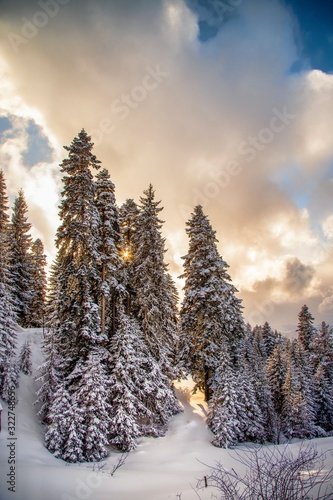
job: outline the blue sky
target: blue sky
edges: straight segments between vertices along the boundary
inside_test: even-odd
[[[230,265],[230,272],[244,302],[246,318],[252,323],[268,321],[275,327],[287,329],[294,324],[303,303],[307,303],[318,322],[325,320],[333,324],[333,163],[333,15],[329,2],[304,0],[103,0],[71,0],[43,8],[43,2],[1,0],[0,5],[0,160],[6,176],[11,202],[20,188],[25,189],[35,236],[41,237],[46,246],[50,262],[54,256],[54,241],[61,184],[58,164],[67,153],[63,150],[83,126],[93,137],[96,155],[109,170],[116,187],[119,204],[129,197],[137,200],[151,181],[163,205],[170,269],[180,288],[181,257],[188,250],[184,224],[196,203],[202,203],[217,232],[220,252]]]
[[[329,72],[333,72],[333,11],[331,2],[328,0],[320,0],[315,2],[312,0],[286,0],[286,4],[292,11],[295,17],[296,22],[295,27],[295,36],[299,51],[299,58],[293,67],[293,71],[298,71],[311,68]],[[223,24],[233,19],[237,14],[237,6],[241,4],[241,1],[232,2],[215,0],[188,0],[188,4],[199,16],[199,39],[203,42],[210,40],[216,36],[219,30],[223,29]]]
[[[290,0],[286,3],[290,5],[299,23],[299,40],[300,58],[305,67],[309,66],[314,69],[319,69],[326,72],[333,72],[333,11],[331,2],[322,0],[315,2],[308,0]]]

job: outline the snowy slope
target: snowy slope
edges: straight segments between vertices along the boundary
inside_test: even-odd
[[[172,418],[166,436],[162,438],[142,438],[136,450],[130,453],[123,466],[116,471],[114,476],[109,475],[121,455],[112,451],[109,458],[101,464],[76,464],[66,465],[63,461],[55,459],[45,448],[43,442],[44,429],[36,416],[37,408],[33,406],[37,384],[34,380],[36,368],[42,361],[40,345],[42,338],[42,330],[34,329],[27,330],[19,329],[19,344],[21,345],[26,337],[30,338],[33,356],[33,376],[29,377],[21,374],[18,392],[19,402],[15,410],[16,423],[15,442],[15,493],[8,491],[7,476],[10,469],[8,458],[10,449],[6,446],[14,441],[8,436],[7,407],[4,403],[2,432],[0,436],[0,500],[85,500],[89,499],[106,500],[160,500],[170,499],[193,500],[198,498],[195,488],[198,480],[208,473],[208,467],[204,464],[213,465],[219,460],[227,467],[234,467],[238,472],[242,472],[235,456],[235,451],[215,448],[210,444],[211,434],[205,424],[206,407],[201,394],[190,396],[191,381],[185,381],[177,385],[177,395],[183,406],[184,412]],[[319,450],[333,449],[333,437],[314,440]],[[209,487],[199,492],[203,500],[210,498],[214,490]],[[333,458],[326,465],[333,466]],[[297,448],[300,443],[294,443],[293,447]],[[243,448],[238,446],[237,453]]]

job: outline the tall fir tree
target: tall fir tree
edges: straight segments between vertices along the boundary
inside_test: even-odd
[[[137,317],[137,310],[135,310],[135,291],[133,287],[133,273],[134,269],[133,264],[133,257],[136,251],[135,235],[137,227],[137,221],[140,211],[137,205],[133,199],[127,199],[124,204],[120,207],[119,214],[122,238],[122,245],[121,254],[124,264],[124,282],[126,289],[126,308],[127,314],[132,314]]]
[[[13,293],[16,305],[18,322],[21,326],[25,327],[29,326],[29,311],[32,298],[33,274],[31,252],[32,238],[30,234],[31,224],[29,223],[27,214],[28,208],[23,191],[20,190],[18,196],[15,200],[13,210],[10,227],[10,241],[11,245],[10,254],[10,271],[13,288]]]
[[[137,222],[140,211],[138,206],[133,199],[127,199],[124,204],[120,207],[119,214],[121,229],[123,245],[122,255],[125,260],[131,260],[135,251],[135,242],[136,240],[135,235],[137,228]]]
[[[19,369],[26,375],[31,375],[32,373],[32,362],[31,357],[32,355],[30,343],[27,339],[25,341],[21,349],[20,355],[19,358]]]
[[[56,392],[59,387],[62,373],[61,367],[62,367],[61,357],[60,357],[56,343],[56,328],[48,328],[43,341],[43,349],[45,357],[44,362],[37,369],[39,373],[35,380],[41,384],[37,392],[37,399],[35,404],[39,404],[39,409],[38,414],[45,423],[50,424],[51,422],[50,413],[52,404],[54,400]]]
[[[63,458],[63,452],[66,441],[68,437],[70,425],[73,420],[73,404],[69,393],[62,384],[60,384],[54,394],[53,403],[50,408],[49,421],[50,425],[49,425],[45,435],[45,444],[48,450],[57,458]]]
[[[117,331],[111,340],[109,365],[110,369],[110,399],[111,409],[110,414],[111,420],[110,431],[110,443],[116,446],[123,451],[128,451],[136,447],[136,438],[141,435],[162,435],[165,431],[165,425],[171,416],[181,411],[167,377],[163,374],[159,365],[149,351],[144,341],[142,332],[137,321],[129,317],[122,308],[119,312],[119,321]]]
[[[320,363],[324,367],[325,375],[333,386],[333,329],[329,325],[322,321],[320,328],[315,332],[312,342],[311,347],[311,364],[312,362],[314,373]]]
[[[32,277],[32,282],[31,286],[32,292],[32,296],[29,309],[29,327],[40,327],[44,326],[45,318],[46,294],[47,287],[46,266],[47,265],[46,256],[44,253],[44,247],[42,241],[38,238],[33,243],[31,249]]]
[[[272,352],[267,361],[265,369],[272,398],[276,419],[274,439],[279,444],[282,432],[282,411],[284,403],[284,395],[283,389],[285,382],[287,371],[287,363],[285,345],[284,339],[280,336],[275,347]]]
[[[109,336],[115,333],[116,325],[116,308],[117,298],[124,293],[123,280],[123,266],[120,251],[122,240],[120,228],[119,213],[116,203],[115,192],[115,187],[110,178],[110,173],[105,169],[103,169],[96,174],[96,205],[100,216],[99,237],[99,264],[101,280],[100,294],[101,296],[101,331]]]
[[[275,330],[274,332],[271,327],[267,321],[266,321],[262,327],[262,337],[264,345],[266,357],[267,358],[271,355],[276,345],[278,338],[278,334]]]
[[[181,319],[181,338],[180,347],[186,370],[192,374],[197,387],[205,391],[206,401],[211,397],[211,381],[218,366],[221,355],[222,340],[227,341],[230,348],[231,357],[234,363],[239,353],[240,343],[244,336],[245,328],[241,310],[241,301],[235,295],[237,290],[231,283],[231,279],[227,271],[228,266],[218,253],[216,236],[207,217],[203,212],[202,206],[197,205],[191,218],[187,223],[186,231],[189,237],[189,252],[184,258],[184,273],[181,277],[186,279],[184,288],[185,294],[180,313]]]
[[[143,330],[145,342],[151,354],[161,366],[163,372],[171,378],[175,378],[175,369],[173,365],[175,358],[175,352],[178,341],[178,335],[176,291],[172,283],[171,277],[168,273],[168,267],[164,260],[165,250],[165,240],[162,236],[161,232],[163,221],[159,220],[159,215],[162,210],[160,206],[160,201],[155,201],[155,193],[151,184],[148,189],[144,191],[144,196],[140,198],[140,212],[137,218],[135,237],[135,252],[133,256],[131,269],[132,273],[131,280],[131,285],[135,293],[135,304],[136,316]]]
[[[284,434],[288,439],[297,438],[303,439],[320,435],[324,435],[323,430],[316,426],[315,419],[316,415],[315,408],[315,404],[308,380],[304,375],[297,350],[290,349],[287,358],[287,371],[285,381],[282,390],[284,396],[282,410],[282,426]]]
[[[10,272],[10,239],[8,207],[8,200],[6,192],[6,185],[4,175],[0,170],[0,395],[4,400],[8,401],[8,390],[11,385],[17,386],[16,357],[15,351],[17,343],[16,324],[17,319],[16,312],[16,306],[13,294],[13,285]]]
[[[242,424],[239,417],[240,410],[239,405],[238,381],[236,372],[228,351],[227,344],[221,352],[221,356],[220,363],[214,374],[212,383],[213,387],[213,394],[209,404],[209,410],[207,419],[207,423],[214,435],[213,444],[218,447],[229,448],[237,445],[243,436],[241,428]]]
[[[47,448],[56,458],[60,458],[67,462],[74,463],[79,462],[83,462],[85,459],[83,451],[84,447],[83,441],[84,437],[82,433],[84,422],[83,416],[74,402],[69,392],[63,384],[59,384],[58,388],[54,396],[53,402],[50,409],[50,413],[49,417],[51,422],[47,429],[45,436],[45,444]]]
[[[303,305],[299,314],[298,315],[298,323],[296,332],[297,332],[299,342],[300,342],[305,350],[308,351],[311,349],[311,345],[315,334],[315,329],[313,325],[314,319],[306,305]]]
[[[65,148],[68,152],[68,158],[61,163],[64,186],[59,214],[61,223],[56,236],[58,252],[53,268],[50,293],[55,305],[48,310],[51,323],[53,353],[42,373],[43,384],[40,395],[42,405],[42,412],[50,422],[50,432],[57,423],[55,419],[56,407],[67,390],[72,407],[66,410],[64,429],[65,444],[56,451],[64,460],[73,462],[100,459],[106,456],[107,391],[102,382],[104,368],[102,359],[107,337],[102,331],[101,318],[101,291],[102,287],[101,264],[101,218],[96,203],[96,186],[93,180],[92,170],[99,169],[100,163],[92,152],[93,145],[89,136],[83,130],[74,138],[70,146]],[[97,383],[99,391],[96,401],[96,418],[92,415],[90,394],[92,390],[91,383]],[[50,395],[53,375],[59,390],[64,392],[59,399]]]
[[[65,148],[68,152],[68,158],[63,160],[60,166],[63,174],[63,182],[64,186],[59,214],[61,222],[56,235],[56,245],[58,249],[57,262],[57,282],[56,320],[58,320],[57,336],[64,351],[64,356],[69,360],[68,374],[73,370],[77,361],[86,358],[92,348],[106,340],[105,336],[101,334],[101,328],[100,309],[98,303],[98,290],[101,282],[98,269],[99,251],[99,236],[100,218],[95,202],[95,189],[91,169],[99,169],[100,163],[92,152],[93,145],[87,133],[82,129],[78,136],[74,138],[70,146]]]
[[[318,426],[322,428],[326,432],[332,433],[333,429],[333,387],[331,382],[327,374],[324,363],[320,362],[316,368],[314,379],[315,385],[315,396],[317,404],[316,409],[316,422]]]
[[[69,379],[73,378],[73,384],[69,387],[74,405],[74,418],[80,425],[77,426],[76,432],[81,436],[82,442],[82,453],[84,461],[99,461],[103,459],[107,456],[106,446],[108,443],[107,437],[111,421],[109,414],[111,408],[107,401],[109,396],[109,388],[110,382],[105,369],[103,361],[103,350],[99,349],[92,349],[84,362],[77,364]]]
[[[254,402],[255,400],[260,408],[265,430],[265,438],[269,441],[276,443],[278,441],[277,430],[278,417],[274,408],[273,399],[266,371],[266,352],[263,341],[262,334],[262,328],[259,329],[260,335],[258,335],[258,329],[254,328],[253,332],[248,328],[244,342],[241,359],[238,365],[238,369],[245,376],[245,380],[250,380],[255,394]]]

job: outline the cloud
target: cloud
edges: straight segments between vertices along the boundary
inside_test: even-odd
[[[326,297],[325,298],[320,304],[319,303],[318,309],[320,313],[324,313],[331,312],[333,311],[333,295]]]
[[[2,151],[11,192],[16,190],[20,181],[27,188],[34,218],[39,231],[45,232],[49,242],[57,222],[56,209],[59,187],[59,175],[56,165],[64,154],[60,146],[69,143],[82,127],[92,132],[96,142],[95,153],[109,170],[116,185],[118,203],[129,197],[138,198],[151,181],[164,206],[165,232],[169,249],[167,256],[174,276],[181,273],[179,257],[188,251],[184,223],[196,203],[202,203],[217,233],[221,253],[230,265],[231,276],[242,294],[247,311],[255,310],[265,293],[279,294],[279,316],[286,319],[291,312],[286,285],[294,271],[302,281],[302,298],[308,294],[316,309],[328,290],[325,275],[328,264],[330,237],[328,222],[333,213],[331,201],[332,189],[328,188],[333,151],[332,125],[333,119],[333,76],[317,71],[295,73],[290,70],[298,57],[295,39],[295,17],[279,0],[241,2],[230,17],[219,24],[217,35],[202,45],[198,39],[198,14],[181,0],[157,1],[152,0],[97,2],[72,0],[59,5],[59,12],[15,51],[8,36],[12,33],[22,34],[24,16],[32,23],[41,3],[22,2],[2,2],[1,86],[2,96],[0,108],[27,121],[31,116],[49,140],[54,151],[54,163],[38,165],[28,172],[21,157],[27,145],[26,125],[17,124],[17,138],[8,140]],[[51,207],[43,217],[37,215],[37,208],[48,204],[44,192],[51,192]]]

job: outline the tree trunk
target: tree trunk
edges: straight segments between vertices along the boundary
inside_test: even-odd
[[[104,334],[105,332],[105,318],[106,302],[106,298],[104,294],[102,294],[101,303],[101,333]],[[104,263],[102,266],[102,283],[104,283],[106,276],[106,267]]]
[[[207,403],[210,399],[212,395],[212,390],[209,381],[209,379],[211,379],[213,375],[213,372],[211,368],[206,368],[205,366],[205,381],[204,388],[205,400]]]

